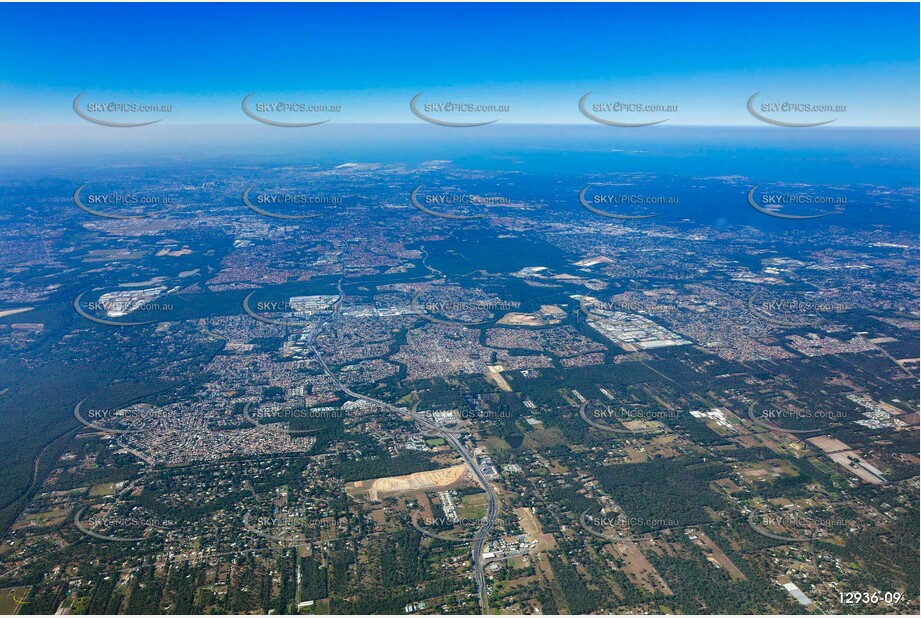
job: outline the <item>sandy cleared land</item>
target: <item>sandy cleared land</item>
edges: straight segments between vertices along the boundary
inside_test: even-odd
[[[885,480],[864,466],[869,463],[856,451],[852,449],[846,444],[836,439],[825,436],[809,438],[808,441],[824,451],[829,458],[866,482],[873,484],[883,484]]]
[[[513,312],[507,313],[496,323],[500,325],[519,326],[539,326],[559,324],[566,315],[565,311],[554,305],[542,305],[539,311],[530,313],[518,312]]]
[[[748,579],[715,542],[703,532],[694,530],[694,534],[697,535],[701,545],[709,550],[713,560],[723,568],[730,576],[734,580],[746,580]]]
[[[575,265],[583,267],[593,266],[602,263],[607,264],[611,264],[615,262],[613,260],[605,256],[595,256],[597,257],[587,258],[575,263]]]
[[[512,388],[506,380],[501,374],[504,369],[503,365],[490,365],[488,368],[488,373],[485,377],[494,381],[501,390],[511,392]]]
[[[508,313],[496,323],[501,325],[524,326],[540,326],[544,323],[540,316],[532,313]]]
[[[518,518],[519,524],[526,534],[532,539],[538,540],[538,544],[535,549],[538,552],[550,549],[555,549],[557,545],[552,535],[543,533],[538,520],[534,513],[528,508],[524,507],[520,507],[513,510]]]
[[[839,440],[826,436],[821,436],[817,437],[809,438],[808,441],[827,453],[832,453],[838,451],[850,450],[849,446]]]
[[[358,481],[347,484],[346,491],[351,495],[356,496],[365,495],[369,500],[378,501],[381,497],[405,494],[413,494],[422,491],[434,491],[441,490],[470,479],[465,465],[461,464],[447,468],[398,476]]]
[[[625,565],[624,572],[633,583],[653,594],[660,592],[668,596],[673,596],[673,592],[665,581],[654,567],[648,560],[636,543],[630,539],[624,539],[618,542],[612,543],[606,546],[607,551],[613,556],[623,558]]]
[[[832,453],[827,456],[831,459],[844,468],[866,482],[873,484],[882,484],[886,481],[861,465],[869,463],[856,451],[847,451]]]
[[[566,311],[560,307],[556,305],[541,305],[539,311],[540,314],[544,316],[552,317],[561,319],[566,317]]]

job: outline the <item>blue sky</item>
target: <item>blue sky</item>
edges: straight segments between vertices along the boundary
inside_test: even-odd
[[[432,4],[368,5],[164,4],[16,5],[0,4],[0,125],[64,125],[81,123],[69,106],[80,91],[92,100],[117,100],[173,105],[165,123],[253,122],[240,113],[241,97],[254,90],[262,100],[287,100],[342,105],[335,122],[421,122],[409,113],[409,98],[423,90],[430,99],[510,105],[501,122],[591,123],[578,113],[577,100],[591,90],[599,101],[631,101],[679,106],[669,117],[673,124],[758,126],[745,109],[746,99],[759,90],[771,101],[798,101],[846,105],[847,113],[837,114],[837,126],[918,126],[919,110],[918,4],[713,4],[630,5]]]

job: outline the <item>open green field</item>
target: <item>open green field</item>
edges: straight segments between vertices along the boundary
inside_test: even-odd
[[[14,615],[18,614],[23,605],[27,603],[28,595],[32,586],[23,586],[21,587],[15,587],[0,589],[0,615]]]

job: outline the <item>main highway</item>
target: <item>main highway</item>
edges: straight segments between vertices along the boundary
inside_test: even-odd
[[[339,389],[352,397],[378,405],[399,415],[408,414],[426,432],[442,438],[456,451],[487,494],[488,502],[485,521],[474,537],[471,544],[471,559],[481,612],[485,615],[489,613],[488,596],[485,573],[485,563],[483,557],[483,550],[490,533],[494,527],[499,514],[498,498],[496,492],[480,469],[471,453],[466,449],[453,432],[419,416],[415,408],[409,409],[399,407],[388,403],[353,391],[342,383],[329,367],[313,343],[321,325],[312,330],[309,337],[310,348],[325,373]]]

